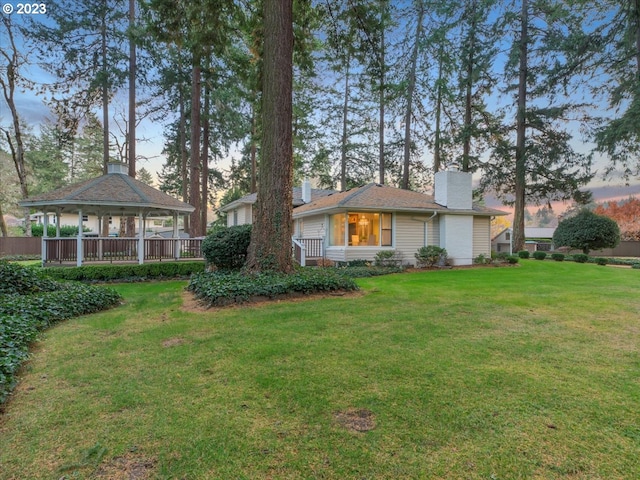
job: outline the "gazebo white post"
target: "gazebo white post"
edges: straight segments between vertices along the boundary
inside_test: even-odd
[[[98,249],[97,253],[98,257],[99,260],[103,260],[103,239],[101,235],[102,235],[103,227],[103,219],[104,219],[103,215],[99,214],[98,217]]]
[[[138,264],[144,264],[144,258],[145,254],[144,249],[144,229],[145,221],[142,209],[140,210],[138,215],[139,217],[139,227],[138,250]]]
[[[46,242],[48,235],[48,213],[45,207],[44,212],[43,233],[41,243],[41,256],[42,266],[44,267],[46,263],[47,255],[47,242]]]
[[[77,267],[82,266],[83,260],[83,247],[82,243],[83,231],[83,213],[81,208],[78,213],[78,224],[77,247]]]
[[[173,211],[173,235],[174,257],[176,260],[180,258],[180,240],[178,225],[178,213]]]
[[[56,212],[56,238],[60,239],[60,225],[61,213],[59,209]]]

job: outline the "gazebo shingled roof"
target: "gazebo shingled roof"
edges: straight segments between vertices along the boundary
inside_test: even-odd
[[[170,215],[174,213],[187,214],[193,211],[194,207],[170,196],[150,186],[123,173],[122,168],[115,164],[109,164],[110,172],[99,177],[71,185],[40,195],[28,198],[20,202],[20,206],[54,210],[60,212],[74,213],[82,210],[83,214],[110,215],[138,215],[141,211],[148,216],[159,216]]]

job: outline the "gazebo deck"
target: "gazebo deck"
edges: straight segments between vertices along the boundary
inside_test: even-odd
[[[82,237],[82,264],[89,263],[128,263],[139,262],[139,238],[87,237]],[[198,259],[203,258],[201,248],[202,238],[144,238],[144,262],[151,261]],[[50,265],[77,264],[78,241],[77,237],[53,238],[44,238],[43,265]]]

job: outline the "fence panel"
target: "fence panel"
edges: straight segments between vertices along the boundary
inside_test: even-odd
[[[0,237],[0,256],[32,255],[41,255],[41,237]]]

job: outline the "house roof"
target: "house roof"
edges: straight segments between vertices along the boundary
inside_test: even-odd
[[[221,207],[219,211],[226,212],[231,211],[241,205],[250,204],[254,204],[257,200],[257,193],[251,193],[240,198]],[[302,199],[302,187],[293,187],[292,191],[293,197],[293,207],[297,207],[306,203]],[[311,189],[311,200],[312,202],[318,198],[337,193],[337,191],[324,189]]]
[[[297,218],[313,214],[326,213],[348,209],[373,210],[386,210],[410,212],[417,213],[436,212],[456,213],[470,215],[503,215],[507,213],[474,204],[470,210],[451,209],[436,203],[433,196],[411,191],[374,183],[371,183],[363,186],[321,197],[307,204],[294,208],[293,217]]]
[[[547,238],[552,239],[555,231],[557,227],[525,227],[524,233],[526,238]],[[511,228],[506,228],[492,238],[492,241],[494,241],[504,233],[507,232],[511,232],[514,230]]]
[[[136,215],[142,210],[148,215],[166,215],[174,212],[189,213],[193,211],[194,207],[170,196],[150,186],[123,173],[117,172],[112,172],[93,179],[71,185],[37,196],[19,202],[20,206],[38,208],[44,211],[77,212],[82,209],[83,214],[92,214],[103,215],[107,213],[119,215]]]

